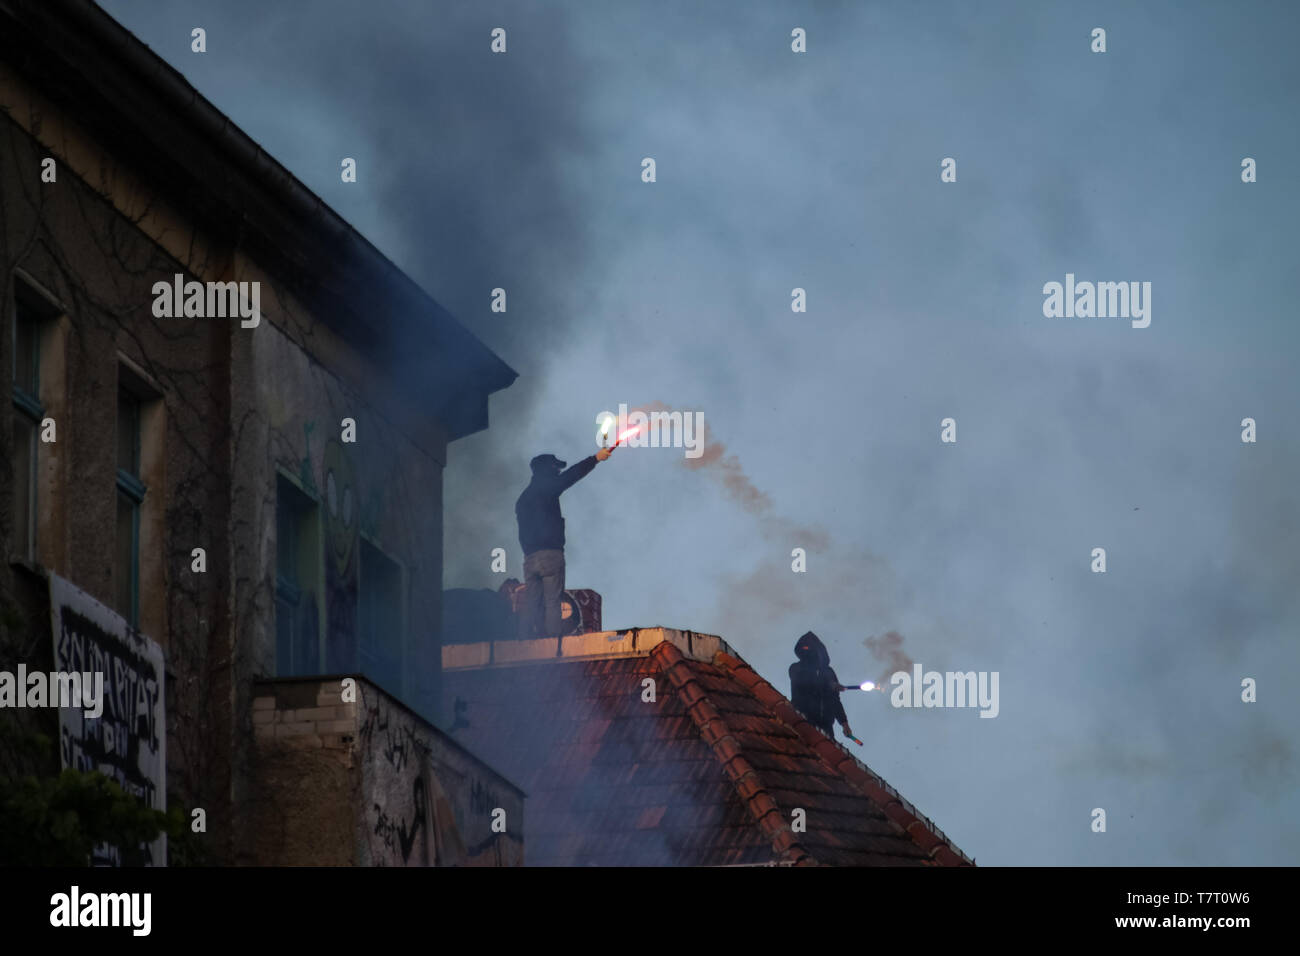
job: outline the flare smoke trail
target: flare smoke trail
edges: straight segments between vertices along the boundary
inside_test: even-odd
[[[910,671],[914,663],[911,657],[902,650],[903,636],[896,631],[890,631],[878,637],[872,635],[864,639],[863,643],[877,660],[885,664],[887,669],[874,682],[883,689],[889,685],[889,676],[898,671]]]
[[[715,438],[706,419],[704,426],[702,455],[696,459],[682,458],[682,465],[694,471],[705,471],[720,482],[727,495],[745,510],[759,519],[761,531],[766,538],[793,541],[811,553],[824,553],[830,548],[829,534],[822,529],[812,526],[800,525],[776,513],[770,496],[756,486],[744,470],[737,455],[728,453],[726,445]],[[673,412],[674,408],[662,402],[655,401],[633,410],[643,412],[648,415],[654,412]]]
[[[718,441],[705,421],[703,454],[697,459],[682,459],[684,467],[706,472],[720,481],[727,495],[758,520],[764,537],[802,547],[809,553],[819,555],[827,567],[818,570],[816,578],[792,574],[788,565],[764,563],[745,579],[731,579],[721,601],[729,624],[740,627],[743,617],[761,611],[757,624],[770,623],[790,614],[806,615],[810,610],[853,599],[866,620],[889,619],[895,612],[887,597],[893,582],[892,572],[884,559],[856,549],[845,552],[834,546],[827,532],[817,527],[802,526],[776,513],[771,497],[756,486],[745,471],[737,455],[729,452],[724,442]],[[877,637],[869,637],[863,642],[875,659],[888,668],[875,681],[882,689],[888,685],[889,676],[899,669],[910,670],[914,661],[902,650],[903,636],[894,630]],[[670,405],[656,401],[637,409],[645,413],[675,411]]]

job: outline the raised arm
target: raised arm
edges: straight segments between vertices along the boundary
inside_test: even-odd
[[[596,456],[592,455],[573,465],[558,475],[555,480],[554,490],[556,494],[562,493],[593,470],[598,462]]]

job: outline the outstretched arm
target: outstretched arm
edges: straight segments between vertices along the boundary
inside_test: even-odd
[[[556,479],[555,490],[557,494],[561,493],[566,490],[579,480],[591,472],[597,464],[596,456],[592,455],[573,465],[558,475]]]

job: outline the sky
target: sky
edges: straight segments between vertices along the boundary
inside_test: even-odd
[[[512,505],[541,451],[575,462],[595,450],[595,414],[657,402],[702,415],[727,464],[688,468],[682,448],[624,448],[566,494],[568,585],[602,593],[606,628],[670,626],[720,635],[783,693],[798,635],[818,632],[845,684],[891,672],[866,642],[896,631],[904,654],[927,670],[998,672],[1000,710],[895,708],[885,693],[843,695],[860,756],[981,865],[1285,865],[1299,859],[1300,443],[1295,227],[1300,191],[1285,164],[1300,153],[1298,11],[1291,3],[921,3],[468,2],[301,0],[100,0],[102,5],[413,278],[521,375],[491,401],[491,428],[452,444],[446,474],[445,587],[499,587],[490,550],[507,548],[510,576],[522,576]],[[1044,316],[1044,283],[1149,281],[1151,322]],[[357,159],[358,182],[341,182],[340,158]],[[190,51],[192,28],[206,29],[207,53]],[[492,28],[506,29],[506,53],[490,52]],[[507,313],[490,310],[494,287],[507,289]],[[1257,182],[1242,182],[1242,158],[1255,159]],[[956,442],[941,442],[942,419],[956,420]],[[956,182],[941,182],[943,159],[956,159]],[[807,312],[792,312],[792,289],[805,289]],[[806,30],[806,53],[791,51],[794,28]],[[1094,27],[1106,29],[1106,52],[1092,52]],[[643,158],[656,160],[656,182],[642,182]],[[1242,679],[1256,680],[1256,702],[1242,701]],[[792,571],[792,549],[803,547],[808,570]],[[1106,548],[1106,572],[1092,571],[1095,547]],[[1094,808],[1106,810],[1106,832],[1093,832]]]

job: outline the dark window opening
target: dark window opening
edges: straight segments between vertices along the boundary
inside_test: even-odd
[[[118,398],[116,436],[117,451],[115,581],[117,611],[134,627],[139,627],[140,516],[146,488],[140,477],[140,442],[141,402],[138,396],[124,387],[119,387]]]
[[[282,475],[277,480],[276,524],[277,528],[276,593],[276,676],[302,676],[322,673],[319,602],[322,561],[318,505],[315,501]]]
[[[37,500],[40,426],[45,414],[40,398],[41,324],[46,315],[35,302],[31,293],[25,293],[19,282],[15,300],[13,332],[13,499],[14,531],[12,549],[17,556],[27,560],[35,560],[37,524]]]
[[[403,599],[402,567],[365,539],[361,539],[358,613],[359,659],[361,673],[395,696],[402,695]]]

